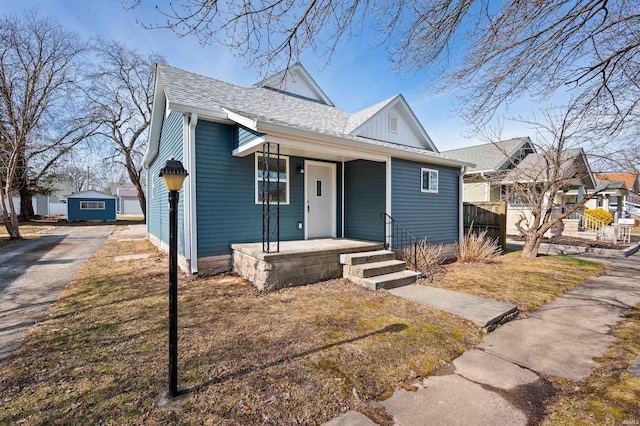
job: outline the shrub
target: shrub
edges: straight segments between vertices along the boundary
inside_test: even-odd
[[[503,252],[497,240],[487,237],[487,230],[482,231],[477,235],[473,233],[473,223],[472,225],[463,239],[463,241],[456,244],[456,256],[459,262],[482,262],[489,263]]]
[[[609,225],[613,222],[613,217],[610,212],[600,208],[595,209],[584,209],[584,216],[590,216],[604,223],[605,227]]]
[[[417,265],[414,265],[414,248],[407,246],[402,251],[403,260],[405,261],[408,267],[422,273],[429,281],[433,281],[435,275],[444,269],[443,266],[445,259],[442,254],[443,246],[442,244],[436,245],[429,244],[426,239],[424,239],[419,241],[416,246],[417,254]]]

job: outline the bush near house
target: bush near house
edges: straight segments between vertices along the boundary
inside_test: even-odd
[[[610,212],[603,209],[597,208],[599,209],[585,209],[584,214],[586,216],[590,216],[594,218],[603,222],[605,226],[610,225],[613,221],[613,217]]]

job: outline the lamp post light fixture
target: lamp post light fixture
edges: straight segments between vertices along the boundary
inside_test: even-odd
[[[182,187],[184,180],[188,174],[181,162],[171,158],[160,171],[159,176],[163,178],[165,184],[168,191],[169,211],[169,393],[172,398],[178,396],[178,385],[177,362],[178,355],[177,348],[177,314],[178,316],[177,296],[177,207],[179,196],[179,191]]]

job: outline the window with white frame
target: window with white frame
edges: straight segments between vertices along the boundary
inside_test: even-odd
[[[438,170],[423,168],[421,170],[421,192],[436,193],[438,192],[438,180],[439,174]]]
[[[81,201],[80,204],[80,209],[85,210],[104,210],[105,208],[105,202],[103,201]]]
[[[271,189],[269,195],[270,204],[274,204],[279,201],[281,205],[284,204],[289,204],[289,158],[284,156],[280,156],[279,160],[273,156],[269,161],[268,168]],[[263,204],[263,178],[267,172],[267,168],[264,162],[264,156],[260,153],[255,154],[255,168],[256,172],[255,175],[256,182],[255,189],[255,200],[256,204]]]

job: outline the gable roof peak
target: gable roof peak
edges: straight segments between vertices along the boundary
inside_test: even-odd
[[[331,106],[335,106],[331,100],[312,77],[300,62],[297,62],[292,65],[270,76],[269,76],[254,84],[255,87],[266,88],[289,95],[300,97],[304,99],[316,101]]]

